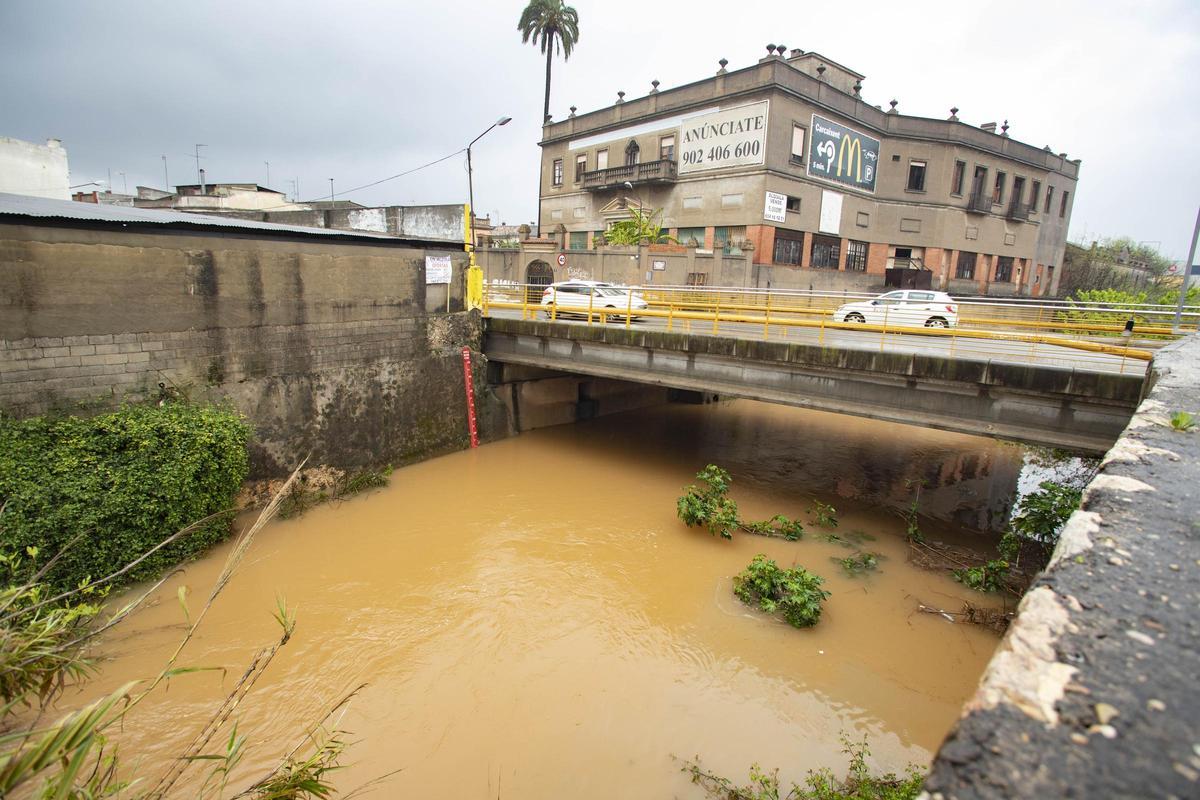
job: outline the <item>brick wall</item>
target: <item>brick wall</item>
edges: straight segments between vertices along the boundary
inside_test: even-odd
[[[255,475],[279,474],[308,454],[312,462],[348,467],[412,460],[466,445],[466,433],[460,347],[480,348],[478,316],[444,311],[461,312],[464,253],[455,254],[452,286],[424,284],[424,251],[385,243],[334,243],[308,238],[284,239],[241,235],[64,228],[52,225],[0,225],[0,410],[17,415],[110,408],[122,402],[179,394],[195,400],[232,402],[253,424],[252,464]],[[501,405],[489,401],[481,375],[475,387],[486,435],[507,434]]]

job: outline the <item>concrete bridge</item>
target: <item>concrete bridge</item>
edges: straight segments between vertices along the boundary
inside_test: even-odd
[[[1064,367],[1001,362],[969,356],[891,352],[608,326],[591,326],[493,317],[485,320],[483,351],[493,365],[490,376],[495,384],[534,380],[565,373],[734,397],[738,397],[1094,453],[1104,453],[1123,430],[1143,395],[1146,377]]]

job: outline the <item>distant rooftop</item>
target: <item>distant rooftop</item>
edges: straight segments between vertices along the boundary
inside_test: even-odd
[[[87,203],[0,193],[0,223],[19,223],[21,218],[53,219],[95,223],[109,223],[122,225],[152,225],[175,228],[192,229],[236,230],[351,240],[372,239],[400,244],[423,242],[445,247],[447,243],[439,241],[397,237],[382,233],[356,230],[352,231],[261,222],[225,216],[215,216],[173,211]]]

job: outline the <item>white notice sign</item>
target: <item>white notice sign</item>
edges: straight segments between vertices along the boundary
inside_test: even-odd
[[[839,235],[840,231],[842,212],[843,195],[835,192],[824,190],[822,194],[822,200],[820,213],[819,232],[828,234]]]
[[[786,195],[767,191],[765,195],[764,219],[770,221],[782,223],[786,221]]]
[[[769,100],[707,113],[683,119],[680,124],[678,173],[682,174],[742,165],[759,165],[764,163],[765,155]]]
[[[426,268],[426,284],[450,284],[452,275],[451,256],[426,256],[425,262]]]

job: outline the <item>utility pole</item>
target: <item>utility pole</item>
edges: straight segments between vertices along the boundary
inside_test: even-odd
[[[167,158],[164,153],[161,157],[162,158],[164,173],[164,190],[170,193],[170,188],[168,172]]]
[[[1197,248],[1197,242],[1200,237],[1200,212],[1199,210],[1187,259],[1184,266],[1184,272],[1180,289],[1180,293],[1173,324],[1173,332],[1177,334],[1180,332],[1183,310],[1185,303],[1193,264]]]
[[[112,182],[111,175],[112,173],[111,168],[107,168],[107,177],[108,175],[107,184],[107,191],[111,193],[112,191]]]
[[[208,145],[202,144],[195,144],[195,155],[197,174],[197,179],[200,183],[200,159],[202,158],[200,154],[200,147],[205,147]]]
[[[329,177],[330,187],[330,197],[331,203],[335,202],[334,185],[334,179]]]
[[[292,185],[293,189],[292,198],[292,203],[298,202],[299,194],[299,188],[298,190],[299,183],[298,178],[294,178],[289,181]]]
[[[266,166],[266,184],[267,188],[270,188],[270,166],[269,161],[263,161]]]
[[[126,174],[123,171],[118,173],[122,177],[123,183],[123,193],[127,195],[128,193]]]

